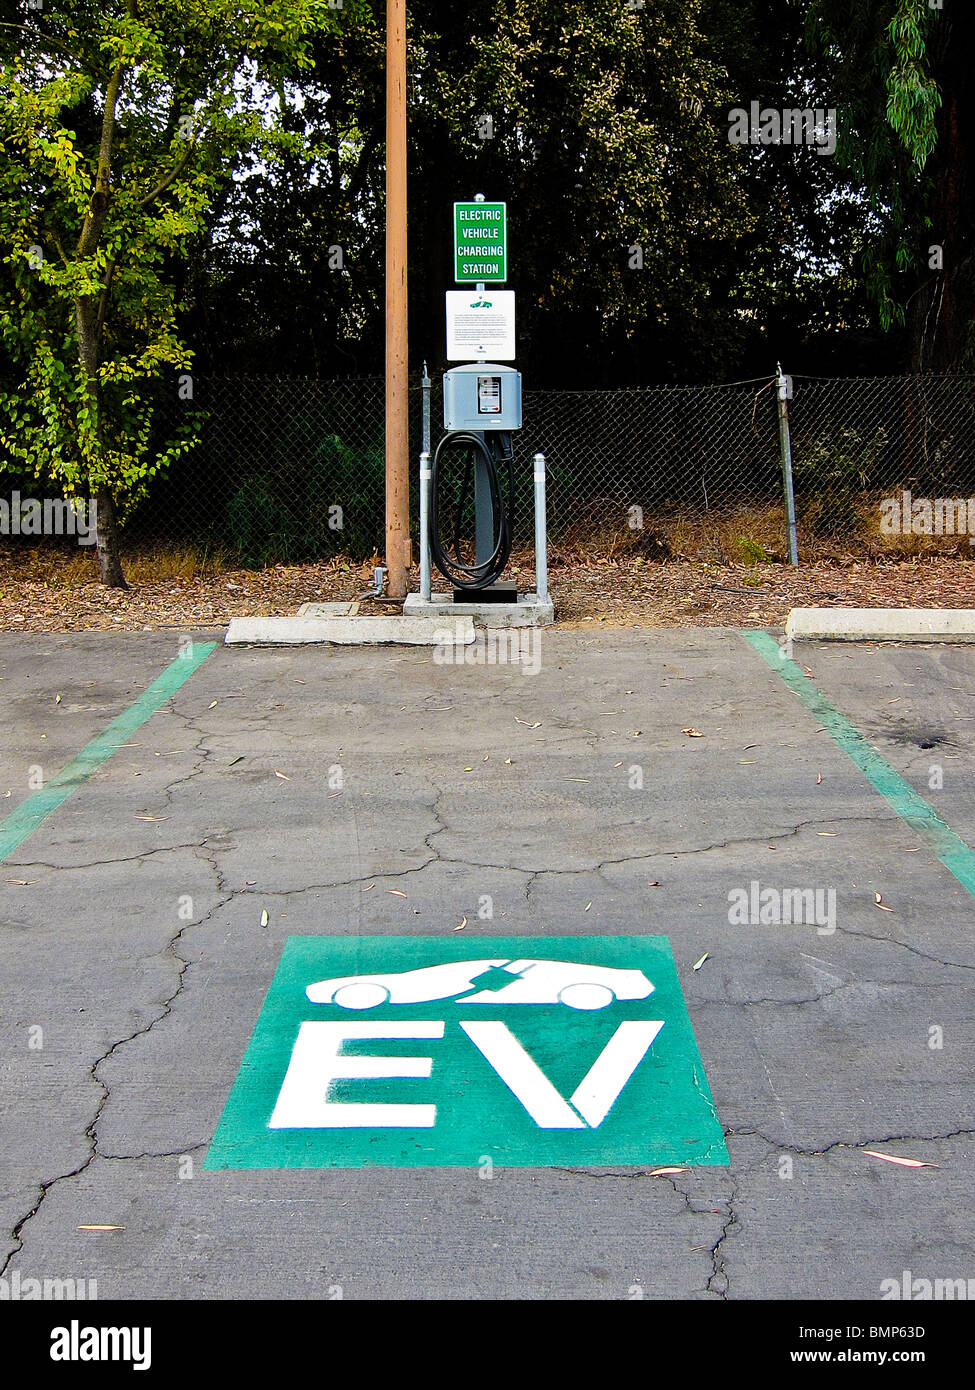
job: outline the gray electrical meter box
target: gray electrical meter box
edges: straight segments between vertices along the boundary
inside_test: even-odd
[[[522,428],[522,398],[521,373],[512,367],[490,363],[471,363],[452,368],[443,374],[444,427],[448,431],[471,430],[491,430],[508,431]]]

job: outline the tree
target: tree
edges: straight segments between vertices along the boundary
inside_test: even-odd
[[[179,336],[175,267],[205,228],[208,208],[249,151],[271,161],[296,143],[281,121],[283,83],[310,64],[313,38],[367,15],[362,0],[346,0],[341,10],[327,0],[45,0],[42,9],[30,4],[0,28],[0,127],[7,157],[0,169],[0,246],[3,264],[1,336],[7,358],[1,402],[0,441],[12,465],[49,479],[70,495],[89,495],[97,504],[97,546],[102,582],[124,588],[117,525],[144,493],[148,481],[191,443],[188,430],[159,450],[152,447],[148,388],[167,369],[189,369],[193,353]]]
[[[450,202],[480,190],[509,202],[511,285],[519,294],[519,362],[534,385],[591,384],[750,375],[786,354],[793,372],[805,361],[843,371],[883,352],[893,367],[902,336],[878,331],[878,306],[860,260],[877,239],[877,218],[857,171],[806,147],[729,147],[728,111],[753,100],[776,108],[828,104],[838,59],[803,41],[811,0],[697,0],[692,4],[607,5],[601,0],[486,0],[472,33],[468,11],[433,0],[411,0],[409,7],[410,317],[413,358],[437,364],[443,345],[443,290],[452,286]],[[229,186],[192,258],[185,332],[210,366],[331,375],[382,371],[384,41],[380,25],[362,23],[315,47],[314,65],[295,83],[282,118],[300,140],[275,165],[259,165]],[[864,118],[878,110],[875,92],[864,105]]]
[[[293,140],[273,163],[254,158],[245,162],[210,210],[206,234],[200,237],[188,261],[182,330],[208,369],[262,376],[270,371],[327,377],[381,372],[383,362],[385,111],[385,34],[375,22],[362,21],[315,43],[313,65],[285,87],[281,123]]]
[[[725,73],[699,28],[700,0],[656,0],[642,8],[596,0],[485,0],[472,27],[470,9],[436,0],[409,0],[410,340],[414,359],[438,362],[444,343],[444,290],[453,286],[451,202],[480,192],[507,200],[512,251],[510,287],[519,294],[519,362],[534,384],[636,381],[696,372],[711,377],[742,334],[745,321],[708,287],[734,279],[751,218],[735,179],[736,160],[727,140]],[[233,186],[212,243],[201,247],[194,270],[188,331],[215,363],[273,360],[291,370],[381,371],[383,296],[383,45],[381,28],[364,24],[317,48],[315,66],[301,80],[301,108],[293,101],[290,119],[304,141],[288,159]],[[224,230],[242,221],[256,228],[257,255]],[[344,274],[333,273],[328,263],[331,245],[344,248]],[[233,329],[233,346],[217,341],[228,320]]]
[[[973,363],[972,321],[975,314],[975,110],[970,55],[975,37],[975,12],[969,0],[945,0],[942,6],[917,0],[857,0],[842,8],[826,0],[812,0],[809,10],[809,43],[828,65],[841,122],[838,154],[862,189],[873,214],[873,234],[867,246],[863,272],[885,327],[908,324],[913,369],[946,371]]]

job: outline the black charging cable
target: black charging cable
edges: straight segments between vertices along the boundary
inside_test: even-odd
[[[508,502],[505,506],[495,451],[480,434],[470,431],[455,431],[445,435],[438,444],[431,464],[430,547],[433,560],[439,570],[456,588],[477,591],[496,582],[506,568],[512,549],[513,485],[513,451],[507,434],[504,456],[508,466]],[[493,550],[487,560],[470,565],[463,562],[460,552],[460,533],[464,508],[470,493],[475,457],[478,453],[484,463],[491,502]],[[448,450],[466,448],[466,462],[455,515],[451,543],[452,554],[447,551],[441,539],[440,518],[441,456]]]

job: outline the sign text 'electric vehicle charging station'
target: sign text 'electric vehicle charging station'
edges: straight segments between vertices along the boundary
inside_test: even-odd
[[[475,1166],[486,1157],[501,1165],[728,1164],[728,1156],[666,937],[506,937],[474,943],[450,937],[369,936],[289,938],[207,1157],[206,1168],[410,1166]]]
[[[501,284],[507,279],[507,235],[506,202],[475,201],[469,202],[454,202],[454,242],[455,282],[460,283],[472,283]]]

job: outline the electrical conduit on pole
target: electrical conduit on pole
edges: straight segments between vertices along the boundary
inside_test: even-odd
[[[386,356],[385,411],[386,508],[385,539],[390,598],[405,598],[410,560],[409,497],[409,409],[408,386],[406,129],[406,63],[405,0],[387,0],[386,171]]]

